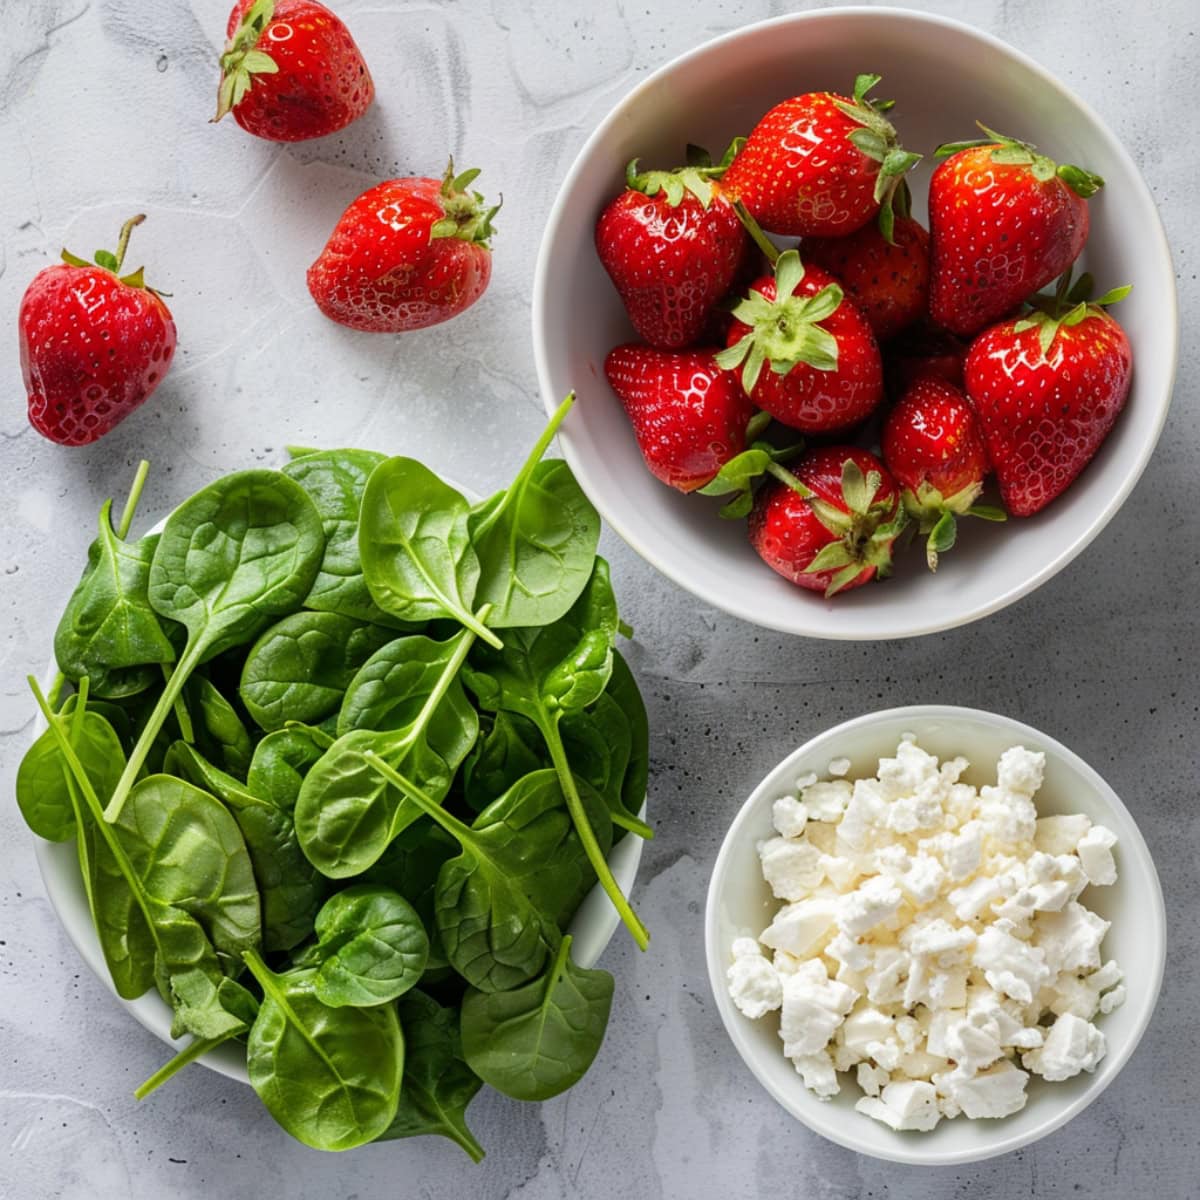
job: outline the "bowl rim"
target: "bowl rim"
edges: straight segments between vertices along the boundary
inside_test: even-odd
[[[74,838],[64,843],[51,842],[30,833],[33,838],[35,857],[47,899],[58,923],[79,955],[102,985],[143,1028],[157,1037],[176,1054],[191,1042],[187,1035],[177,1039],[170,1036],[171,1012],[165,1002],[154,988],[130,1000],[119,995],[109,973],[95,929],[89,920],[77,922],[68,918],[60,899],[63,848],[74,846]],[[572,921],[571,932],[580,951],[574,957],[585,969],[593,966],[607,948],[622,921],[598,880],[585,896]],[[645,844],[644,839],[630,832],[608,854],[613,874],[628,896],[635,885]],[[236,1043],[225,1043],[196,1060],[210,1070],[248,1086],[250,1082],[243,1055],[232,1051]],[[473,503],[483,499],[475,490],[438,471],[439,477]],[[40,683],[45,692],[58,669],[53,651]],[[39,711],[33,722],[31,742],[42,734],[48,726]],[[146,534],[161,532],[170,512],[145,530]],[[648,795],[638,815],[644,821],[650,801]],[[582,919],[586,929],[575,928]]]
[[[682,66],[763,30],[830,20],[895,18],[942,27],[971,38],[1031,71],[1090,121],[1128,174],[1133,191],[1154,217],[1142,230],[1156,254],[1168,263],[1169,292],[1160,297],[1163,325],[1167,326],[1169,365],[1167,383],[1161,393],[1153,426],[1145,437],[1133,465],[1079,535],[1025,579],[968,610],[945,618],[914,607],[914,621],[909,628],[876,633],[830,627],[812,619],[807,605],[796,604],[794,617],[780,618],[744,611],[730,600],[699,588],[687,571],[665,564],[634,525],[614,516],[600,500],[584,449],[576,445],[570,415],[558,433],[565,457],[584,490],[613,530],[641,557],[677,585],[716,608],[755,625],[784,633],[827,640],[869,641],[917,637],[950,630],[990,616],[1031,593],[1070,564],[1106,528],[1140,480],[1158,444],[1171,405],[1178,369],[1180,335],[1178,293],[1170,248],[1163,223],[1149,187],[1129,152],[1097,112],[1036,60],[999,37],[961,20],[904,7],[851,5],[793,13],[754,22],[708,40],[676,56],[635,84],[609,111],[584,142],[564,178],[547,217],[535,266],[531,318],[535,365],[545,411],[551,415],[561,400],[553,390],[545,332],[553,248],[570,209],[578,178],[597,147],[635,99]]]
[[[1160,1000],[1166,958],[1167,922],[1163,892],[1153,858],[1133,814],[1103,777],[1078,754],[1052,736],[1004,714],[963,706],[930,704],[893,707],[866,713],[825,729],[794,749],[764,775],[735,815],[723,839],[710,876],[704,912],[704,937],[708,981],[725,1031],[752,1075],[776,1102],[810,1130],[843,1147],[872,1158],[919,1166],[959,1166],[1004,1154],[1037,1141],[1056,1131],[1084,1110],[1112,1083],[1139,1046]],[[754,817],[774,787],[767,784],[781,771],[793,770],[796,763],[826,742],[883,721],[936,720],[951,722],[965,719],[984,723],[1034,741],[1050,756],[1055,756],[1088,780],[1115,812],[1127,819],[1135,838],[1123,840],[1123,852],[1140,859],[1151,883],[1147,897],[1149,935],[1154,943],[1154,969],[1131,1036],[1119,1047],[1108,1052],[1106,1073],[1092,1077],[1088,1087],[1033,1129],[1019,1134],[1001,1135],[985,1148],[933,1151],[914,1139],[899,1140],[887,1150],[866,1146],[839,1128],[817,1128],[800,1105],[775,1090],[759,1073],[742,1015],[734,1008],[726,987],[726,956],[718,941],[720,882],[735,854],[746,849],[735,837]],[[989,1123],[1002,1130],[1003,1122]]]

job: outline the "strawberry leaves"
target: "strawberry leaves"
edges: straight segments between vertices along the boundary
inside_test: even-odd
[[[1072,328],[1128,296],[1132,289],[1132,284],[1111,289],[1096,300],[1089,299],[1094,286],[1093,276],[1085,272],[1072,285],[1070,268],[1060,277],[1053,295],[1037,294],[1027,301],[1033,311],[1016,322],[1012,331],[1017,334],[1037,329],[1039,345],[1043,360],[1047,360],[1059,331],[1063,328]]]
[[[470,169],[456,175],[452,156],[444,174],[440,193],[444,215],[430,227],[430,241],[452,237],[490,248],[489,240],[495,231],[492,221],[503,201],[488,208],[482,193],[467,190],[480,173],[480,169]]]
[[[747,394],[751,395],[765,365],[777,374],[785,375],[800,362],[822,371],[835,371],[838,364],[838,346],[835,337],[819,324],[838,309],[844,297],[843,289],[835,283],[826,286],[812,296],[796,296],[795,292],[804,278],[804,267],[797,251],[789,250],[780,255],[776,264],[774,301],[755,290],[734,309],[734,317],[751,330],[738,341],[716,355],[716,362],[725,370],[741,370],[741,380]]]
[[[92,263],[64,248],[61,252],[61,258],[64,263],[76,267],[89,268],[94,264],[116,275],[122,283],[135,288],[146,288],[143,266],[123,276],[120,273],[133,229],[145,220],[145,214],[138,214],[126,221],[120,231],[116,252],[100,249],[95,251]],[[154,289],[146,289],[158,293]]]
[[[708,152],[700,147],[688,145],[686,166],[671,171],[657,170],[638,172],[639,158],[634,158],[628,164],[626,170],[626,187],[650,197],[662,194],[670,207],[677,207],[689,193],[707,210],[714,198],[713,181],[721,178],[744,143],[745,138],[735,138],[720,162],[714,165]]]
[[[218,107],[212,122],[219,121],[240,103],[253,85],[255,75],[277,73],[279,68],[273,57],[256,47],[264,31],[273,18],[275,6],[274,0],[257,0],[247,11],[220,58],[222,75],[218,93]]]

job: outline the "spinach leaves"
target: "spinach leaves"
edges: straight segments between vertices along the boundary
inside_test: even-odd
[[[144,468],[116,525],[106,504],[87,566],[55,637],[60,671],[48,700],[33,686],[48,728],[30,747],[16,775],[18,807],[36,835],[76,845],[81,882],[115,990],[132,999],[154,988],[173,1011],[173,1032],[192,1039],[135,1093],[145,1097],[223,1043],[244,1044],[250,1078],[264,1105],[291,1135],[326,1151],[428,1133],[450,1138],[477,1162],[484,1152],[466,1124],[466,1109],[484,1082],[523,1100],[553,1096],[586,1072],[604,1036],[613,981],[571,962],[568,927],[598,880],[641,946],[648,937],[606,864],[615,835],[652,835],[641,818],[649,759],[647,719],[632,675],[613,647],[621,625],[605,562],[595,557],[600,521],[564,463],[542,459],[572,400],[567,398],[509,487],[475,506],[416,461],[357,450],[302,451],[282,471],[240,471],[203,489],[173,512],[159,535],[127,540]]]
[[[519,988],[497,992],[469,991],[463,1001],[461,1032],[465,1061],[481,1079],[507,1096],[526,1101],[545,1101],[570,1087],[587,1072],[599,1049],[607,1026],[615,982],[608,972],[580,968],[570,960],[571,937],[564,936],[549,967],[541,977]]]

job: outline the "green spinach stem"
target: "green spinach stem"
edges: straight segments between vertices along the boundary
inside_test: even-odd
[[[174,1077],[180,1070],[231,1038],[236,1035],[232,1033],[218,1038],[195,1038],[138,1087],[133,1094],[136,1100],[141,1100]]]

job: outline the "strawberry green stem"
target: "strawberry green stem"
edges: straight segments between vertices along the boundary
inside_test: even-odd
[[[126,221],[121,229],[115,254],[116,266],[114,273],[119,273],[122,264],[127,250],[132,230],[146,219],[144,214],[138,214]]]
[[[773,266],[778,262],[781,252],[768,237],[741,199],[735,201],[733,206],[736,213],[751,239]]]

